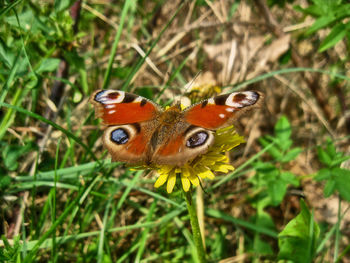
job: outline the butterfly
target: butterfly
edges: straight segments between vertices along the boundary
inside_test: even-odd
[[[180,105],[174,105],[165,110],[159,105],[150,100],[138,95],[118,90],[98,90],[91,95],[90,101],[95,107],[96,116],[102,118],[103,122],[107,126],[103,135],[103,143],[111,155],[113,161],[119,161],[134,164],[149,164],[182,165],[207,152],[209,147],[213,145],[215,138],[214,134],[217,129],[232,125],[234,120],[242,113],[259,105],[263,96],[259,91],[246,91],[229,93],[204,100],[181,111]]]

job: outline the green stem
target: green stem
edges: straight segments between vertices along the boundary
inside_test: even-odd
[[[197,250],[198,262],[202,263],[206,262],[205,255],[205,253],[202,239],[199,225],[196,210],[195,204],[193,201],[192,197],[191,190],[188,192],[183,191],[185,196],[185,198],[187,205],[188,213],[189,213],[192,230],[193,240]]]

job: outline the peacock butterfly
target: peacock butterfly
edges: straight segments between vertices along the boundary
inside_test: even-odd
[[[95,107],[96,116],[101,118],[106,126],[103,136],[103,143],[111,155],[113,160],[136,164],[155,164],[182,165],[200,155],[205,153],[215,140],[214,134],[215,130],[232,125],[234,120],[243,112],[257,106],[262,100],[263,95],[256,91],[248,91],[229,93],[204,100],[181,111],[180,105],[176,105],[164,110],[157,104],[141,96],[117,90],[98,90],[91,95],[90,101]]]

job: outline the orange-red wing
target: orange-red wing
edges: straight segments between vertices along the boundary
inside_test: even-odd
[[[238,115],[251,108],[259,105],[263,96],[261,93],[254,91],[243,91],[220,95],[204,101],[189,108],[185,110],[185,119],[188,123],[205,128],[210,129],[216,129],[227,126],[232,125],[232,123],[238,116]]]
[[[185,113],[185,120],[193,125],[209,129],[216,129],[225,125],[228,120],[233,118],[237,109],[231,107],[219,105],[212,104],[208,104],[204,107],[202,107],[202,104],[197,104]]]
[[[103,122],[108,125],[112,125],[127,124],[145,121],[149,120],[155,117],[157,113],[161,110],[159,106],[151,101],[144,98],[140,96],[128,93],[122,91],[112,90],[99,90],[92,94],[90,100],[95,107],[95,110],[98,117],[102,118]]]
[[[180,152],[181,152],[183,144],[184,144],[184,137],[181,135],[175,139],[160,147],[158,151],[156,152],[161,156],[168,156],[172,155],[177,154]]]

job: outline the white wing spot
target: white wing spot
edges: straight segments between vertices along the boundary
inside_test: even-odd
[[[112,114],[116,112],[116,110],[111,110],[107,112],[110,114]]]
[[[232,113],[235,109],[233,108],[226,108],[225,110],[228,112]]]
[[[222,114],[219,114],[220,119],[221,118],[225,118],[226,115],[221,113]]]

